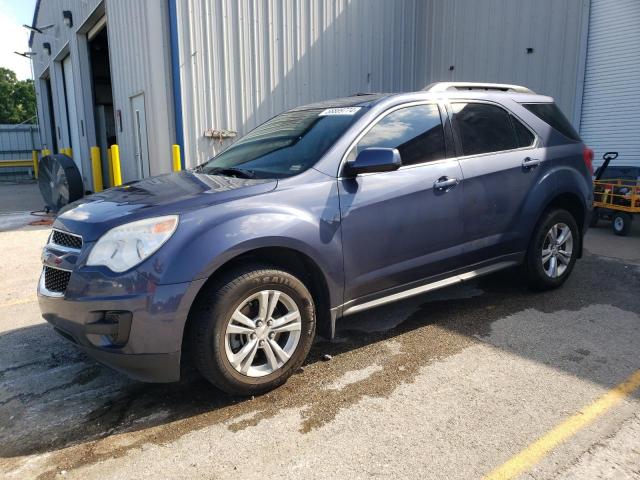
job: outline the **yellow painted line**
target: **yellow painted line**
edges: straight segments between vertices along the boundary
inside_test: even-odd
[[[37,301],[37,298],[33,297],[31,298],[26,298],[13,300],[3,303],[0,304],[0,308],[3,308],[18,305],[32,303]]]
[[[602,415],[640,387],[640,369],[624,381],[609,391],[594,402],[567,419],[510,459],[505,463],[485,476],[485,480],[499,480],[512,479],[528,470],[536,464],[554,448],[574,435],[580,430]]]

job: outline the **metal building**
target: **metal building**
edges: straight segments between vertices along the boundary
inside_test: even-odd
[[[606,151],[618,151],[620,155],[616,163],[620,164],[640,166],[640,84],[640,0],[592,0],[590,18],[586,68],[584,80],[584,94],[581,119],[579,126],[584,141],[594,149],[596,159],[600,159]]]
[[[261,122],[286,109],[309,102],[361,92],[419,90],[433,81],[450,80],[494,81],[524,84],[539,92],[552,95],[576,126],[585,118],[582,111],[589,33],[591,5],[607,0],[120,0],[39,0],[32,25],[37,29],[31,38],[42,139],[50,150],[71,147],[88,189],[91,185],[90,146],[100,145],[103,157],[103,177],[107,179],[106,147],[117,142],[120,148],[124,181],[171,171],[171,144],[181,145],[183,165],[190,167],[200,163]]]

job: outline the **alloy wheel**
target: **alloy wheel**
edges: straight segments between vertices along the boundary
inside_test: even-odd
[[[268,375],[283,367],[289,360],[297,348],[300,339],[302,323],[299,308],[290,296],[280,290],[262,290],[244,299],[235,310],[228,322],[225,333],[225,352],[228,360],[235,370],[250,377],[260,377]]]
[[[570,227],[564,223],[558,223],[553,225],[546,235],[543,242],[541,258],[543,269],[548,277],[552,278],[557,278],[563,275],[571,262],[573,249],[573,238]]]

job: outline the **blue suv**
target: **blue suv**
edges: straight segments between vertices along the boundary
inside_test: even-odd
[[[361,95],[299,107],[272,118],[209,161],[192,170],[145,179],[90,196],[68,206],[57,218],[42,257],[44,265],[38,289],[41,312],[57,331],[99,361],[140,380],[165,382],[179,380],[181,361],[190,356],[203,376],[221,389],[234,394],[257,394],[281,385],[304,362],[316,333],[332,338],[338,318],[521,264],[531,285],[539,289],[557,288],[566,280],[580,255],[592,204],[592,154],[550,97],[539,95],[523,87],[503,84],[437,83],[417,93]]]

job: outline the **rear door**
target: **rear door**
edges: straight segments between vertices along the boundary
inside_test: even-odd
[[[463,193],[465,264],[470,265],[526,249],[527,223],[521,217],[526,200],[535,185],[542,177],[547,167],[544,160],[544,150],[538,147],[538,141],[532,129],[501,106],[494,103],[475,101],[451,101],[450,108],[461,168],[464,176]]]
[[[345,277],[345,301],[372,295],[454,269],[460,265],[458,261],[462,230],[462,192],[457,183],[462,180],[460,167],[456,158],[449,158],[446,152],[445,133],[439,107],[435,104],[415,104],[399,106],[387,113],[366,130],[350,151],[347,160],[353,159],[360,150],[373,147],[395,148],[399,150],[403,166],[398,171],[364,174],[351,178],[339,178],[339,185]],[[436,185],[448,181],[450,185],[440,188]]]

